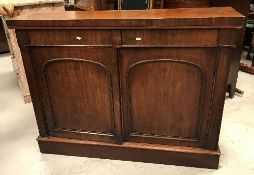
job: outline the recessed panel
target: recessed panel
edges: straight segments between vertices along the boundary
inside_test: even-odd
[[[44,66],[44,80],[48,95],[54,121],[55,128],[67,129],[79,131],[101,133],[112,133],[113,129],[113,123],[112,94],[111,76],[107,69],[102,64],[90,61],[75,59],[58,59],[47,62]]]
[[[165,60],[159,60],[138,62],[130,67],[128,75],[129,102],[128,107],[129,127],[129,135],[138,135],[160,137],[169,137],[192,138],[198,137],[198,130],[200,122],[200,115],[202,104],[202,70],[196,65],[188,62]]]

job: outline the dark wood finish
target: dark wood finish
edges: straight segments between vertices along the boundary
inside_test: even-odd
[[[214,81],[213,92],[214,92],[212,96],[211,103],[214,107],[210,110],[210,116],[208,120],[208,127],[205,146],[206,148],[211,150],[215,148],[218,148],[218,143],[220,131],[222,116],[223,115],[217,115],[223,113],[226,89],[226,82],[228,78],[228,71],[224,71],[229,69],[230,64],[229,63],[230,59],[232,59],[232,55],[234,54],[234,50],[225,47],[218,50],[217,49],[218,58],[217,62],[216,73],[214,76]]]
[[[71,45],[112,45],[112,40],[111,31],[105,30],[85,30],[87,31],[79,30],[46,30],[48,31],[42,30],[32,30],[28,33],[29,37],[31,46],[32,45]]]
[[[0,53],[4,53],[9,52],[9,48],[8,43],[6,37],[5,31],[3,25],[1,17],[0,18]]]
[[[245,29],[242,29],[237,35],[237,46],[238,48],[233,55],[233,57],[234,58],[230,59],[230,70],[228,80],[228,89],[229,95],[232,99],[234,97],[235,93],[236,86],[238,75],[240,62],[243,45],[243,44]],[[237,0],[210,0],[210,6],[213,7],[232,7],[242,14],[246,17],[247,17],[250,10],[250,0],[245,0],[241,1]]]
[[[122,49],[120,52],[120,66],[122,81],[123,101],[124,105],[125,140],[130,141],[154,143],[187,146],[200,147],[204,147],[205,137],[205,132],[209,115],[210,105],[210,100],[214,84],[213,80],[216,64],[216,50],[212,49],[184,48],[153,48],[149,49]],[[179,103],[182,106],[179,109]]]
[[[212,7],[232,7],[236,10],[242,14],[247,17],[247,15],[250,9],[249,10],[250,6],[250,0],[245,0],[241,1],[237,0],[209,0],[211,8]]]
[[[219,34],[218,30],[126,30],[122,32],[122,44],[125,45],[149,45],[154,46],[158,45],[165,46],[188,47],[203,47],[201,46],[213,47],[217,45]]]
[[[152,4],[152,8],[155,9],[162,9],[164,5],[164,1],[166,0],[153,0]]]
[[[249,66],[245,64],[241,63],[240,66],[240,70],[251,74],[254,74],[254,64],[251,65],[253,66]]]
[[[186,8],[209,7],[232,7],[245,16],[247,16],[247,15],[249,11],[250,0],[245,0],[241,1],[237,0],[164,0],[164,2],[163,2],[160,0],[154,0],[155,6],[157,8]]]
[[[240,0],[164,0],[164,2],[163,2],[159,0],[154,0],[154,8],[179,8],[179,7],[183,8],[198,7],[232,7],[242,14],[247,17],[249,11],[250,5],[250,0],[238,1]],[[233,56],[234,58],[230,60],[230,72],[228,78],[228,87],[229,97],[233,98],[235,93],[236,86],[238,75],[240,61],[243,43],[243,39],[245,30],[243,29],[242,31],[237,34],[237,46],[238,48]]]
[[[40,137],[36,140],[38,140],[39,146],[42,153],[82,156],[91,157],[122,160],[131,161],[153,163],[169,164],[187,166],[197,167],[204,168],[217,169],[219,164],[220,151],[218,150],[213,151],[197,148],[187,147],[183,147],[158,145],[139,143],[126,142],[121,145],[104,143],[102,142],[97,142],[78,140],[61,138],[47,137]]]
[[[239,13],[231,8],[221,8],[191,8],[187,9],[183,8],[169,10],[165,9],[158,10],[154,9],[148,11],[138,10],[132,10],[132,14],[128,10],[118,11],[89,11],[85,12],[81,11],[73,12],[53,12],[47,13],[41,12],[31,15],[28,14],[17,17],[13,20],[8,20],[8,24],[9,28],[14,28],[18,29],[27,28],[36,28],[40,29],[45,28],[69,28],[78,27],[82,28],[86,27],[87,29],[92,28],[109,28],[113,29],[124,27],[125,29],[131,27],[160,28],[173,28],[171,27],[180,28],[187,28],[191,27],[196,28],[217,28],[230,28],[230,26],[238,27],[242,27],[243,22],[242,18],[239,18]],[[202,16],[202,19],[199,17]]]
[[[77,47],[73,48],[69,47],[54,47],[34,47],[30,48],[30,55],[36,71],[37,80],[37,84],[39,84],[43,103],[50,135],[59,137],[63,137],[81,139],[111,142],[120,142],[120,127],[119,114],[118,75],[118,71],[116,51],[110,48],[96,48]]]
[[[31,92],[40,134],[38,139],[41,152],[48,153],[84,156],[150,162],[212,168],[217,168],[219,159],[218,142],[222,115],[225,97],[226,83],[229,67],[228,63],[237,46],[236,37],[237,33],[242,27],[244,17],[230,8],[209,8],[205,9],[180,9],[168,10],[101,12],[77,12],[55,14],[48,19],[47,15],[38,14],[31,16],[22,16],[7,21],[8,26],[16,29],[18,41],[20,46]]]
[[[164,0],[164,7],[167,8],[191,8],[196,7],[194,8],[201,7],[208,7],[209,5],[209,0]]]
[[[106,10],[107,8],[107,0],[92,0],[93,4],[93,6],[94,10]]]

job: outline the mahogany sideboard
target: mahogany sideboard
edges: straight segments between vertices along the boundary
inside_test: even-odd
[[[46,153],[105,158],[179,165],[212,168],[218,168],[220,154],[218,143],[229,68],[229,62],[236,47],[238,33],[243,27],[244,17],[233,9],[229,8],[216,8],[168,9],[141,11],[106,11],[38,13],[16,17],[7,21],[8,27],[16,30],[18,41],[20,47],[27,76],[40,135],[38,139],[40,151]]]

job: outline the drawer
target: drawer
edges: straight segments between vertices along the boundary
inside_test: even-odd
[[[31,45],[112,45],[112,35],[110,30],[32,30],[28,32],[28,34],[29,40]]]
[[[147,46],[152,45],[150,46],[155,46],[162,47],[164,46],[189,47],[187,46],[194,47],[206,46],[211,47],[216,47],[218,43],[219,31],[217,30],[202,30],[204,29],[198,30],[183,30],[177,29],[179,30],[126,30],[122,31],[122,44],[125,45],[136,45],[143,46],[141,45]]]

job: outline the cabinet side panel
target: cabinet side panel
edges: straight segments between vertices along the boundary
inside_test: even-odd
[[[38,127],[39,128],[39,132],[41,136],[47,136],[49,135],[45,118],[43,117],[45,116],[41,102],[40,95],[41,97],[39,90],[38,92],[39,86],[36,82],[37,77],[36,76],[35,74],[33,65],[28,47],[25,47],[25,45],[29,45],[29,41],[28,36],[26,31],[22,30],[16,30],[16,32],[18,43],[20,48],[26,74],[28,82],[29,88],[31,95],[33,105],[36,118]]]
[[[228,48],[222,48],[219,53],[220,53],[218,57],[218,68],[216,78],[214,94],[212,111],[208,126],[208,130],[205,147],[208,149],[214,150],[218,149],[218,143],[220,131],[222,117],[225,99],[226,89],[226,84],[228,76],[229,68],[229,58],[233,56],[232,53],[232,49]]]

